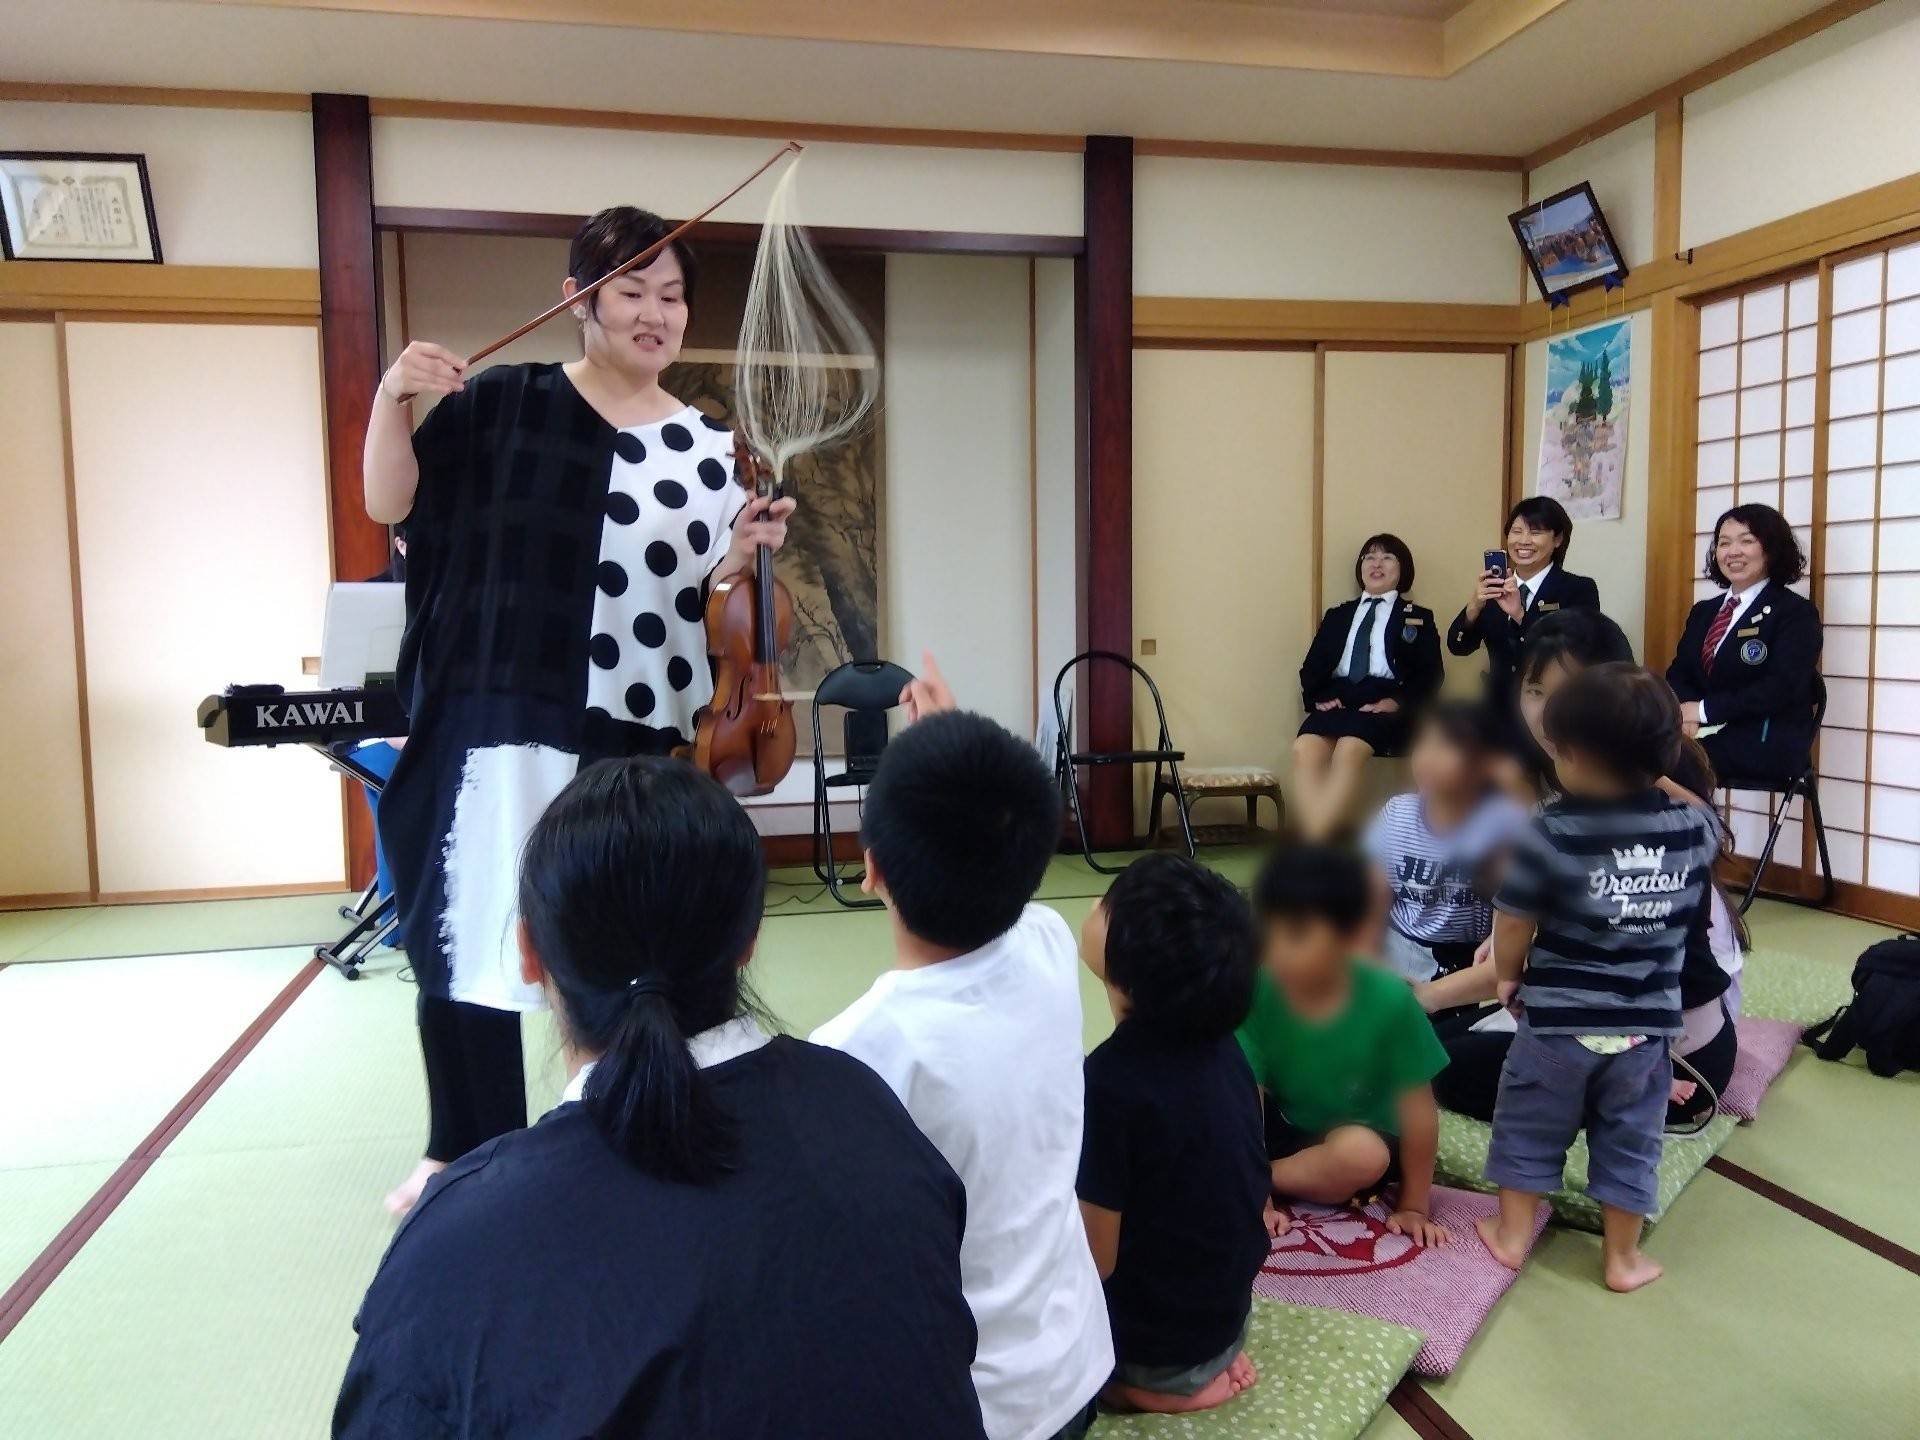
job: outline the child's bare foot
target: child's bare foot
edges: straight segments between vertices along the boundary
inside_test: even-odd
[[[1604,1269],[1605,1283],[1609,1289],[1621,1293],[1629,1293],[1651,1283],[1661,1277],[1664,1267],[1645,1253],[1636,1250],[1628,1255],[1608,1260]]]
[[[1258,1372],[1248,1356],[1242,1350],[1229,1365],[1227,1373],[1233,1383],[1236,1393],[1250,1389],[1258,1380]]]
[[[447,1163],[423,1158],[408,1177],[385,1197],[384,1205],[395,1218],[404,1218],[416,1204],[430,1179],[446,1167]]]
[[[1509,1237],[1503,1232],[1498,1215],[1488,1215],[1476,1220],[1475,1227],[1490,1254],[1505,1267],[1518,1271],[1522,1266],[1530,1249],[1530,1240],[1527,1236]]]

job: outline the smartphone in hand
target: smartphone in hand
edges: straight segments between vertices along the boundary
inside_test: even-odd
[[[1483,551],[1483,569],[1490,571],[1497,577],[1504,579],[1507,573],[1507,555],[1503,549],[1488,549]]]

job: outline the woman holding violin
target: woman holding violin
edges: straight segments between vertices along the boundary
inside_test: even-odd
[[[498,365],[469,376],[462,359],[439,345],[411,342],[382,379],[369,421],[363,465],[368,516],[409,525],[408,618],[397,679],[411,719],[409,739],[383,797],[378,823],[399,898],[400,934],[420,987],[419,1020],[431,1115],[425,1159],[387,1199],[395,1214],[406,1213],[434,1173],[476,1145],[526,1123],[519,1012],[542,1006],[541,992],[522,981],[511,919],[517,861],[534,821],[580,768],[602,758],[668,753],[694,745],[697,712],[714,697],[705,618],[709,594],[723,581],[744,581],[784,540],[794,501],[751,494],[737,482],[732,433],[661,388],[660,375],[679,356],[698,272],[694,252],[678,240],[573,306],[584,354],[568,364]],[[659,216],[618,206],[592,216],[573,239],[562,294],[569,299],[669,233]],[[442,397],[415,432],[406,400],[415,393]]]

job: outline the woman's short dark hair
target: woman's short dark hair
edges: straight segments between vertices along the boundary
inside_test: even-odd
[[[1716,521],[1708,541],[1705,558],[1705,575],[1719,585],[1727,587],[1730,583],[1718,564],[1716,550],[1721,529],[1730,519],[1744,525],[1760,541],[1767,560],[1768,579],[1783,585],[1791,585],[1804,577],[1807,567],[1805,555],[1790,524],[1778,510],[1760,503],[1745,503],[1727,509]]]
[[[1378,548],[1391,554],[1399,561],[1400,574],[1397,586],[1398,593],[1404,596],[1410,593],[1413,587],[1415,574],[1414,560],[1410,549],[1403,540],[1391,533],[1382,532],[1369,537],[1358,549],[1354,566],[1355,585],[1364,588],[1361,576],[1364,557],[1371,550]]]
[[[1570,545],[1573,523],[1565,508],[1551,497],[1535,495],[1524,499],[1513,506],[1507,517],[1506,527],[1509,531],[1516,520],[1525,520],[1530,529],[1547,529],[1556,536],[1552,556],[1553,563],[1562,563]]]
[[[1561,610],[1542,617],[1526,632],[1517,669],[1521,685],[1533,683],[1556,661],[1572,669],[1616,662],[1633,662],[1632,645],[1618,624],[1598,610],[1583,607]]]
[[[1562,686],[1548,701],[1543,716],[1543,730],[1554,748],[1575,751],[1601,765],[1620,783],[1648,787],[1671,771],[1678,758],[1682,721],[1678,703],[1666,681],[1653,672],[1630,662],[1610,662],[1585,669]]]
[[[1252,1003],[1257,947],[1250,909],[1238,890],[1221,875],[1180,854],[1158,853],[1136,860],[1119,875],[1101,902],[1107,917],[1105,964],[1107,981],[1130,999],[1128,1018],[1161,1033],[1185,1040],[1208,1040],[1226,1036],[1244,1022]]]
[[[534,950],[559,996],[560,1020],[575,1049],[599,1055],[585,1087],[584,1102],[596,1125],[619,1152],[651,1175],[695,1183],[712,1178],[732,1165],[733,1127],[689,1053],[686,1038],[735,1018],[744,1008],[740,971],[761,922],[766,871],[762,846],[746,811],[724,787],[685,762],[658,756],[592,764],[563,789],[536,823],[523,850],[518,891],[519,911]]]
[[[673,227],[660,216],[633,206],[614,206],[599,211],[585,221],[571,243],[567,270],[577,287],[585,288],[668,235]],[[699,267],[695,251],[682,239],[676,239],[667,247],[677,257],[684,277],[684,295],[689,306],[693,302]],[[597,313],[598,292],[588,300],[589,308]]]

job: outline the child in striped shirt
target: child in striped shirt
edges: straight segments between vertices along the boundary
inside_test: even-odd
[[[1638,1248],[1645,1216],[1653,1210],[1672,1070],[1667,1043],[1682,1030],[1680,977],[1689,931],[1706,907],[1717,836],[1704,813],[1656,788],[1676,760],[1680,735],[1679,705],[1665,682],[1646,669],[1618,661],[1586,669],[1555,692],[1544,711],[1545,735],[1565,794],[1541,814],[1514,855],[1495,903],[1494,955],[1500,1000],[1521,1014],[1502,1074],[1486,1174],[1499,1188],[1499,1215],[1478,1221],[1481,1237],[1497,1259],[1516,1269],[1525,1259],[1538,1197],[1560,1186],[1568,1146],[1584,1127],[1590,1150],[1588,1194],[1602,1205],[1604,1281],[1614,1291],[1632,1291],[1660,1277],[1662,1267]]]

